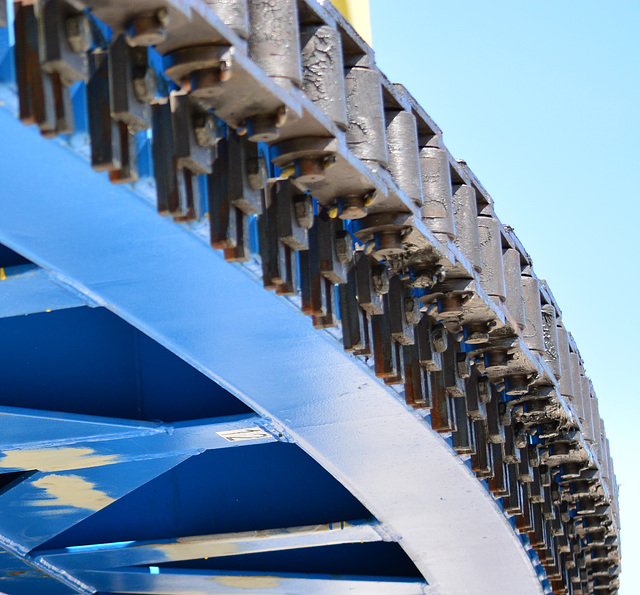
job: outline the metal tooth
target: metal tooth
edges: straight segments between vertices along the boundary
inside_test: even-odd
[[[246,215],[256,215],[261,213],[263,208],[263,197],[267,183],[268,171],[265,159],[259,154],[258,147],[253,143],[233,132],[228,133],[228,146],[230,167],[229,198],[232,204]],[[278,184],[276,188],[275,202],[278,202],[282,193],[287,191],[287,187]],[[207,148],[205,154],[210,156],[210,149]]]
[[[90,77],[87,87],[87,95],[89,128],[91,140],[91,161],[93,169],[97,171],[110,171],[120,169],[122,165],[121,158],[121,137],[119,125],[111,117],[109,99],[109,54],[104,51],[95,51],[90,56]],[[170,116],[169,112],[169,127],[163,131],[166,136],[171,137]],[[157,161],[154,154],[154,161],[157,170],[162,167],[159,155]]]
[[[346,284],[349,266],[351,261],[352,243],[350,236],[343,228],[343,222],[338,219],[330,219],[324,211],[316,217],[316,224],[318,228],[318,238],[320,269],[321,273],[333,284]]]
[[[519,330],[524,329],[526,323],[523,299],[523,295],[521,271],[521,256],[519,251],[509,248],[503,252],[503,260],[506,296],[505,303],[506,307],[516,323]]]
[[[561,373],[559,358],[559,343],[556,318],[556,310],[551,304],[545,304],[541,309],[543,334],[544,339],[545,349],[543,356],[545,360],[549,365],[556,379],[560,379]]]
[[[415,343],[417,347],[417,356],[419,364],[427,371],[441,371],[443,366],[442,357],[441,352],[437,351],[433,345],[432,324],[427,316],[423,316],[416,326],[414,331],[415,335]]]
[[[454,215],[455,233],[454,241],[456,245],[477,271],[482,270],[482,257],[480,249],[480,241],[477,220],[477,212],[476,193],[474,188],[465,184],[452,186],[452,199]]]
[[[199,217],[200,203],[198,182],[191,170],[178,166],[176,122],[171,103],[161,103],[152,105],[152,120],[153,138],[152,147],[156,184],[158,213],[171,216],[177,221],[189,221]],[[209,182],[209,187],[211,230],[211,243],[216,248],[225,247],[219,244],[222,236],[228,234],[229,220],[228,209],[223,213],[216,213],[219,209],[218,204],[227,200],[228,180],[221,172],[222,165],[226,164],[226,152],[213,175],[221,180],[220,185]]]
[[[298,194],[293,186],[287,182],[277,182],[278,187],[276,204],[277,208],[277,230],[280,241],[295,251],[305,250],[309,249],[309,223],[313,224],[313,206],[311,196],[304,194]]]
[[[357,292],[358,302],[361,308],[369,315],[379,315],[383,313],[384,309],[382,287],[375,279],[388,276],[385,268],[363,253],[359,253],[356,257],[355,269],[356,267]]]
[[[474,448],[475,453],[471,458],[471,467],[473,472],[480,478],[487,478],[493,475],[491,456],[489,445],[487,441],[486,426],[485,421],[473,421],[473,433],[475,441]]]
[[[232,248],[233,244],[229,234],[230,213],[232,208],[229,199],[230,173],[231,164],[229,157],[228,141],[225,137],[218,144],[218,152],[217,157],[212,166],[212,173],[207,176],[208,197],[209,207],[210,243],[214,249],[225,249]],[[263,262],[263,274],[266,262],[272,262],[265,258]],[[262,254],[263,244],[261,236],[260,242]],[[265,286],[268,275],[264,274]],[[156,136],[154,127],[154,142]],[[158,108],[154,105],[154,111]]]
[[[528,483],[533,482],[533,472],[531,467],[529,453],[530,455],[529,444],[523,448],[520,448],[520,462],[518,468],[518,480],[522,483]]]
[[[404,376],[405,376],[405,396],[407,404],[417,408],[431,408],[429,384],[429,375],[425,367],[421,365],[417,342],[412,345],[407,345],[403,347]]]
[[[344,75],[342,57],[342,47],[340,35],[337,30],[327,25],[305,27],[301,33],[302,87],[308,98],[332,121],[341,129],[345,130],[347,126],[347,120]]]
[[[358,305],[356,295],[356,286],[357,286],[355,269],[353,267],[349,269],[347,277],[347,284],[339,285],[338,290],[340,314],[342,328],[343,344],[345,351],[350,352],[362,349],[365,345],[365,331],[362,317],[364,313]]]
[[[580,377],[582,409],[583,419],[582,433],[586,441],[596,446],[597,455],[601,453],[599,451],[600,425],[600,420],[598,410],[597,400],[591,397],[592,393],[590,380],[585,376],[583,370]]]
[[[126,124],[119,122],[114,125],[115,130],[115,134],[119,135],[119,140],[118,144],[120,152],[120,164],[119,168],[109,171],[109,180],[113,183],[119,184],[124,183],[132,183],[138,180],[137,157],[137,147],[135,135],[130,133],[130,131]]]
[[[503,446],[503,459],[506,464],[518,465],[520,462],[520,452],[515,443],[515,429],[510,425],[505,427],[505,442]]]
[[[421,149],[419,157],[422,186],[423,204],[421,211],[421,217],[429,229],[435,233],[444,234],[452,239],[456,236],[450,172],[447,150],[428,146]]]
[[[143,82],[148,76],[147,72],[154,72],[148,63],[148,48],[130,48],[122,34],[111,45],[109,49],[109,90],[111,115],[115,120],[125,123],[134,132],[148,129],[151,124],[151,109],[148,101],[142,92]],[[147,97],[151,95],[155,96],[155,90],[147,89]],[[142,101],[140,97],[145,97]]]
[[[578,419],[582,422],[584,419],[584,413],[582,399],[581,378],[580,380],[581,369],[580,356],[578,352],[574,351],[570,351],[569,357],[570,361],[571,374],[573,391],[573,403]]]
[[[337,323],[335,289],[334,285],[326,278],[321,278],[321,296],[323,305],[323,309],[325,313],[320,316],[312,316],[312,320],[314,328],[319,329],[323,329],[335,327]]]
[[[271,0],[248,0],[250,30],[249,35],[249,53],[252,59],[272,78],[279,84],[289,89],[292,85],[301,86],[301,66],[299,48],[299,39],[297,5],[296,0],[279,0],[275,3]]]
[[[385,113],[387,146],[388,150],[388,169],[399,188],[405,192],[410,199],[420,207],[423,203],[422,190],[420,183],[420,163],[418,159],[418,147],[417,126],[415,116],[409,112],[403,110],[397,111],[388,109]]]
[[[347,69],[345,79],[345,85],[348,125],[346,135],[349,147],[355,156],[374,169],[379,166],[386,167],[388,161],[382,93],[379,72],[373,67],[354,66]],[[368,58],[363,59],[368,65]]]
[[[522,280],[524,303],[526,318],[526,325],[523,332],[523,337],[526,345],[531,349],[542,353],[545,349],[542,320],[539,281],[535,277],[523,275]]]
[[[430,380],[431,398],[432,405],[431,412],[431,423],[433,430],[443,433],[446,432],[452,432],[456,430],[455,417],[455,413],[453,409],[453,399],[449,396],[445,382],[444,370],[437,372],[431,372],[429,376]]]
[[[402,382],[402,371],[399,367],[400,362],[398,357],[399,345],[392,340],[391,332],[388,297],[386,294],[383,299],[384,303],[384,310],[383,314],[377,315],[371,317],[372,332],[372,343],[374,355],[374,370],[377,377],[382,378],[391,383]]]
[[[454,341],[449,341],[447,349],[443,353],[443,363],[442,368],[444,376],[444,382],[447,394],[453,398],[463,398],[465,395],[465,381],[460,376],[458,372],[458,356],[460,355],[458,343]]]
[[[506,512],[510,514],[522,514],[523,507],[522,496],[523,496],[522,487],[518,480],[518,466],[512,463],[506,464],[507,470],[507,485],[508,495],[503,498],[503,505]]]
[[[474,370],[466,384],[466,388],[467,414],[472,421],[485,421],[487,418],[486,404],[480,399],[478,388],[478,372]]]
[[[502,253],[502,241],[499,222],[496,218],[489,216],[478,216],[478,224],[483,266],[480,276],[481,285],[488,295],[498,303],[504,301],[506,297],[504,273]]]
[[[42,77],[39,60],[38,22],[36,18],[33,4],[23,4],[17,1],[14,5],[15,17],[14,24],[15,46],[16,73],[19,95],[19,118],[25,125],[40,124],[46,121],[45,101]]]
[[[504,497],[508,496],[507,481],[507,471],[506,466],[503,460],[503,448],[501,444],[492,443],[490,447],[492,452],[493,466],[494,475],[488,480],[489,489],[496,498]]]
[[[505,433],[504,426],[500,424],[500,405],[502,404],[499,393],[496,391],[495,387],[491,386],[491,398],[486,405],[487,433],[487,440],[492,443],[503,444],[505,441]]]
[[[411,308],[411,312],[419,312],[418,307],[410,294],[410,290],[407,284],[401,280],[398,276],[393,276],[389,282],[389,291],[388,295],[389,307],[389,314],[391,335],[394,340],[403,345],[414,344],[414,332],[413,328],[416,322],[411,322],[409,308]]]
[[[276,288],[276,294],[281,295],[292,296],[297,295],[298,282],[296,252],[286,245],[279,241],[278,246],[278,255],[279,269],[281,273],[282,281]]]
[[[264,199],[264,207],[261,214],[258,218],[259,244],[262,264],[262,275],[264,287],[270,290],[275,290],[284,281],[280,268],[280,259],[277,230],[278,224],[278,201],[277,196],[279,192],[283,192],[286,197],[287,188],[280,189],[276,184],[267,189]],[[214,169],[223,154],[219,151],[218,159],[214,163]],[[304,272],[308,277],[309,271],[308,267],[303,267],[301,262],[301,269],[304,268]],[[220,146],[226,148],[227,143],[221,141]]]
[[[238,36],[244,39],[248,37],[249,24],[248,21],[247,0],[205,0],[212,10],[215,12],[222,22],[235,32]]]
[[[558,356],[560,367],[560,373],[559,384],[560,394],[572,401],[575,393],[574,390],[571,371],[571,361],[569,349],[568,336],[567,332],[561,322],[559,317],[556,321],[557,325],[558,347]]]
[[[475,454],[473,438],[473,426],[471,421],[467,414],[466,398],[455,398],[452,403],[455,419],[456,427],[456,431],[452,433],[452,445],[455,451],[459,454]]]
[[[87,60],[86,53],[90,48],[92,43],[90,26],[88,21],[88,17],[68,3],[61,0],[44,0],[38,4],[39,14],[40,60],[43,71],[50,73],[58,72],[64,84],[69,85],[75,82],[87,79]]]

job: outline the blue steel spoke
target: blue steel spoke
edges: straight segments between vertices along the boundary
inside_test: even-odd
[[[275,436],[259,425],[267,423],[256,415],[239,415],[162,425],[157,425],[142,423],[138,432],[133,424],[130,429],[124,428],[124,437],[108,438],[99,435],[95,441],[90,437],[78,441],[71,445],[45,444],[39,443],[34,445],[14,444],[0,451],[0,470],[5,472],[36,469],[49,472],[87,468],[140,460],[147,460],[181,454],[192,455],[212,449],[269,443],[277,440]],[[60,423],[64,426],[64,420],[56,419],[53,425]],[[80,418],[90,419],[90,416],[74,416]],[[109,426],[104,425],[102,429],[109,430]],[[0,428],[3,421],[0,416]]]
[[[80,573],[81,577],[100,591],[115,593],[179,595],[189,592],[208,594],[269,594],[306,595],[323,594],[340,595],[344,594],[379,595],[422,595],[429,592],[428,587],[423,580],[414,579],[305,574],[184,570],[151,567],[147,568],[133,568],[115,571],[91,571]]]
[[[7,268],[0,268],[0,318],[52,311],[83,306],[87,305],[87,300],[79,295],[64,288],[53,280],[49,274],[39,267],[32,265],[19,265]]]
[[[40,552],[37,559],[57,565],[71,571],[79,569],[112,568],[128,566],[156,564],[195,559],[268,552],[339,544],[373,542],[383,540],[378,521],[361,520],[355,521],[258,531],[178,538],[155,541],[140,541],[72,547],[49,552]]]

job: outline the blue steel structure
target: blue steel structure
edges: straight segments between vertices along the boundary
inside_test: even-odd
[[[450,438],[430,429],[427,411],[407,407],[402,392],[380,382],[366,363],[344,351],[336,333],[314,331],[295,298],[286,299],[263,290],[256,259],[244,265],[229,264],[210,247],[205,223],[177,224],[156,214],[148,138],[137,146],[141,180],[129,187],[115,186],[88,166],[87,123],[77,119],[75,132],[52,142],[16,121],[16,87],[9,29],[0,29],[0,338],[0,592],[8,595],[94,593],[282,593],[443,594],[485,593],[522,595],[550,593],[549,583],[536,555],[466,460],[453,451]],[[84,86],[73,87],[76,114],[83,114]]]

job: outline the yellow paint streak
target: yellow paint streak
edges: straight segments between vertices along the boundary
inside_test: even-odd
[[[0,268],[0,281],[2,281],[6,280],[7,277],[6,276],[5,270],[2,266],[2,268]]]
[[[8,451],[3,451],[0,461],[0,468],[37,469],[46,472],[104,466],[118,462],[118,455],[96,455],[94,449],[83,447],[76,448],[70,447],[60,447],[62,448],[31,449]]]
[[[220,542],[210,541],[202,542],[182,543],[178,540],[180,544],[177,548],[175,544],[159,545],[150,546],[156,551],[162,552],[165,556],[166,560],[177,561],[196,559],[202,558],[204,554],[207,557],[217,557],[235,555],[243,553],[238,544],[230,542]]]
[[[88,509],[94,511],[100,510],[115,501],[103,491],[95,489],[95,484],[86,480],[80,476],[51,474],[34,481],[32,485],[46,491],[47,498],[30,502],[30,506],[67,506]]]
[[[215,577],[211,579],[221,585],[227,587],[239,589],[266,589],[278,587],[280,583],[278,577],[268,576],[225,576],[223,577]]]
[[[370,16],[369,0],[331,0],[334,5],[351,24],[361,37],[370,45],[372,45],[372,38]]]

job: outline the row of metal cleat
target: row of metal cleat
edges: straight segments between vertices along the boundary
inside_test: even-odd
[[[536,480],[529,455],[566,440],[575,459],[553,467],[561,479],[567,466],[580,466],[576,481],[586,481],[603,509],[594,517],[617,529],[617,489],[595,396],[551,294],[533,272],[530,259],[512,232],[497,220],[490,199],[465,164],[454,161],[442,143],[440,131],[402,87],[390,84],[377,70],[371,51],[329,5],[289,0],[224,0],[167,4],[163,10],[133,14],[124,2],[46,0],[14,3],[17,74],[22,121],[37,124],[46,136],[71,132],[73,117],[69,88],[77,81],[86,81],[93,167],[119,183],[136,180],[136,139],[151,129],[159,212],[183,223],[208,216],[212,243],[231,261],[245,261],[259,244],[265,286],[284,295],[301,294],[302,307],[318,329],[334,326],[341,320],[345,350],[374,358],[376,374],[389,384],[404,383],[408,404],[430,409],[433,429],[451,433],[456,451],[472,455],[472,467],[480,477],[489,477],[529,534],[539,508],[556,506],[551,496],[535,502],[528,495],[528,485],[551,489]],[[543,523],[535,542],[563,573],[573,568],[559,556],[558,536]],[[594,531],[562,533],[572,543],[591,544]],[[563,499],[566,511],[552,516],[574,519],[580,500]],[[602,591],[616,583],[597,575]],[[517,454],[507,449],[517,438],[521,442]]]

